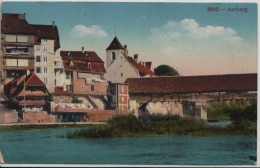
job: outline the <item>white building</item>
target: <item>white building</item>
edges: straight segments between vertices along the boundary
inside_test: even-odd
[[[59,36],[57,27],[56,27],[53,22],[53,25],[32,25],[33,29],[34,27],[36,37],[36,41],[34,46],[35,68],[35,72],[37,75],[45,84],[50,93],[54,93],[54,87],[57,86],[63,86],[64,80],[64,73],[62,61],[60,54],[60,49]]]
[[[134,58],[129,56],[128,55],[127,46],[122,47],[122,46],[116,36],[106,50],[106,73],[105,77],[107,81],[110,81],[114,83],[123,83],[128,78],[148,77],[155,76],[155,75],[151,69],[151,63],[153,62],[138,62],[138,54],[134,54]]]

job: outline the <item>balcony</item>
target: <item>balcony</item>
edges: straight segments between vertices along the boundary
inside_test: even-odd
[[[21,106],[26,105],[45,105],[46,103],[46,101],[44,100],[21,100],[23,101],[19,101],[19,105]]]
[[[63,69],[63,64],[60,62],[54,61],[54,68],[57,69]]]

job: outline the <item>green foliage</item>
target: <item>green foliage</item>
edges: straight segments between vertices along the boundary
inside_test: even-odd
[[[145,120],[143,119],[138,121],[136,117],[130,113],[126,115],[118,115],[109,120],[108,124],[101,128],[82,130],[71,133],[69,133],[64,137],[71,138],[79,138],[83,137],[92,138],[117,137],[142,136],[167,136],[178,135],[201,136],[216,136],[239,135],[255,135],[255,125],[251,122],[247,123],[246,129],[239,129],[233,125],[224,128],[211,126],[206,123],[197,120],[181,118],[174,116],[151,115]],[[248,131],[248,127],[250,127],[251,131]]]
[[[158,67],[154,69],[155,74],[159,76],[179,76],[179,73],[173,68],[167,65],[162,65],[158,66]]]
[[[236,128],[243,131],[243,132],[255,134],[257,126],[256,127],[257,113],[257,105],[256,101],[248,102],[250,101],[246,102],[242,102],[222,103],[215,103],[208,107],[208,118],[210,119],[214,118],[218,120],[221,119],[228,119],[232,121],[235,128]]]
[[[76,96],[72,95],[72,103],[82,103],[83,101],[78,99]]]

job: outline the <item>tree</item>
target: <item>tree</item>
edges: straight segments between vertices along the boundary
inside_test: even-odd
[[[159,65],[158,67],[154,69],[155,74],[158,76],[179,76],[179,74],[173,67],[166,65]]]

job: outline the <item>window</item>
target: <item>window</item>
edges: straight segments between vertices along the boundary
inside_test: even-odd
[[[47,78],[44,78],[44,82],[47,86],[48,81]]]
[[[54,85],[56,86],[57,85],[56,78],[54,81]]]
[[[124,86],[122,86],[122,93],[124,93]]]
[[[121,73],[121,76],[123,76],[123,73]]]
[[[66,74],[66,79],[70,79],[70,75],[67,71]]]
[[[44,67],[44,73],[47,73],[47,67]]]
[[[44,56],[44,62],[47,62],[47,56]]]
[[[36,56],[36,62],[41,62],[41,56]]]
[[[120,65],[121,67],[123,66],[121,65]]]
[[[112,52],[112,60],[115,60],[115,52]]]
[[[46,52],[47,50],[47,46],[43,46],[43,51]]]
[[[87,64],[88,68],[92,67],[91,66],[91,63],[89,61]]]
[[[28,48],[24,47],[17,48],[15,47],[6,47],[6,54],[28,54],[29,51]]]
[[[41,67],[36,67],[36,73],[41,73]]]
[[[91,91],[94,91],[94,85],[91,85]]]
[[[63,100],[63,96],[60,96],[60,100],[62,101]]]
[[[124,102],[124,97],[122,97],[122,102]]]
[[[40,45],[36,45],[36,50],[39,51],[40,51]]]
[[[83,83],[82,88],[82,90],[85,90],[85,85]]]

